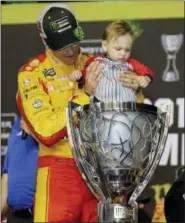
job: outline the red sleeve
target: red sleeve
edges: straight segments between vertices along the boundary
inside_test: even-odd
[[[94,57],[90,57],[85,64],[83,69],[82,72],[82,76],[81,83],[84,84],[86,79],[86,71],[88,66],[93,62],[94,62],[94,60],[98,57],[104,57],[102,56],[92,56]]]
[[[133,58],[129,58],[128,61],[128,63],[132,65],[134,70],[134,72],[135,72],[140,76],[148,76],[152,81],[154,78],[154,74],[151,69],[146,66],[143,64],[142,64],[138,61]]]

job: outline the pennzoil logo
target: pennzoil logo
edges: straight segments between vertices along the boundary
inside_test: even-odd
[[[55,68],[51,68],[49,69],[45,69],[43,72],[46,77],[48,76],[52,76],[56,75],[56,73],[54,69]]]

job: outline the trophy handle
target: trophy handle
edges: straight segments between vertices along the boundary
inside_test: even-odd
[[[157,112],[160,117],[161,121],[161,125],[160,138],[158,144],[158,151],[153,159],[153,163],[150,168],[143,182],[139,183],[132,194],[128,202],[130,205],[134,205],[135,202],[137,198],[138,198],[145,188],[153,175],[159,163],[164,150],[165,144],[167,139],[168,131],[170,120],[170,106],[169,104],[167,105],[163,105],[156,107],[158,108]]]
[[[92,173],[88,168],[90,168],[90,166],[83,156],[81,153],[80,149],[82,145],[81,146],[80,140],[81,142],[80,137],[76,130],[74,126],[73,117],[73,110],[79,112],[81,106],[76,106],[75,110],[74,107],[74,103],[69,101],[68,108],[66,108],[66,115],[67,129],[69,141],[71,146],[72,154],[80,173],[81,173],[82,177],[86,182],[89,188],[94,195],[98,200],[104,200],[106,199],[101,189],[93,180]]]
[[[166,54],[168,53],[166,49],[165,42],[166,35],[164,34],[162,34],[161,38],[161,42],[164,50]]]
[[[177,48],[176,55],[178,53],[180,49],[182,44],[183,44],[183,34],[178,34],[180,42],[179,40],[178,50]]]

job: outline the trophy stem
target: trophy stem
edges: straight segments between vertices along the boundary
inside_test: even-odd
[[[114,204],[107,200],[108,201],[104,202],[100,201],[98,205],[98,215],[99,217],[98,222],[101,223],[137,223],[138,221],[137,217],[138,215],[138,207],[136,201],[133,206],[117,204]]]
[[[162,79],[167,82],[174,82],[179,80],[180,79],[179,77],[179,73],[176,67],[176,54],[174,55],[168,55],[167,58],[167,63],[166,68],[163,74]]]

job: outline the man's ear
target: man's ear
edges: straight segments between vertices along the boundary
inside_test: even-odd
[[[104,40],[102,42],[102,47],[105,53],[106,51],[107,53],[107,42],[108,41]]]

